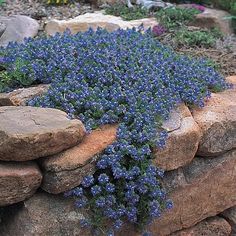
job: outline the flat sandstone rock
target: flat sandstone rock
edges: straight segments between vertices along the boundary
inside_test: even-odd
[[[7,161],[22,161],[31,160],[55,154],[74,146],[79,143],[85,134],[85,129],[81,121],[68,119],[66,113],[59,110],[48,108],[24,107],[2,106],[4,107],[0,107],[0,160]]]
[[[37,96],[39,96],[43,94],[48,90],[49,86],[50,85],[40,85],[32,87],[17,89],[11,92],[7,93],[0,93],[0,106],[25,106],[27,101]]]
[[[203,135],[200,142],[198,152],[197,154],[201,156],[217,156],[236,147],[236,76],[227,77],[227,81],[233,83],[234,87],[233,89],[227,90],[220,93],[213,93],[212,96],[202,109],[194,109],[192,112],[194,119],[201,129]]]
[[[193,118],[188,108],[183,104],[176,109],[172,112],[169,120],[165,122],[163,126],[168,131],[168,137],[165,148],[162,150],[155,149],[154,154],[156,158],[153,160],[155,164],[165,170],[173,170],[186,165],[191,162],[195,155],[197,151],[201,135],[201,131],[199,127]]]
[[[19,202],[24,200],[27,198],[31,197],[40,186],[42,178],[42,175],[36,163],[31,162],[17,163],[0,162],[0,206],[4,206]]]
[[[120,17],[109,15],[104,15],[102,12],[98,11],[99,12],[91,13],[87,13],[83,15],[81,15],[73,19],[67,20],[57,20],[55,19],[48,22],[46,24],[45,30],[48,35],[55,35],[57,32],[62,33],[67,29],[68,29],[74,34],[80,32],[84,32],[91,28],[95,30],[99,27],[107,30],[110,32],[114,31],[120,28],[123,29],[131,28],[136,27],[136,28],[143,24],[143,28],[147,29],[154,26],[158,24],[158,23],[155,18],[147,18],[138,20],[126,21],[124,20]]]
[[[107,125],[102,128],[93,131],[84,138],[81,143],[76,146],[72,148],[50,157],[46,158],[42,158],[40,162],[44,177],[42,187],[47,192],[56,194],[70,189],[79,185],[81,182],[84,176],[90,173],[93,174],[95,171],[95,163],[102,151],[104,151],[106,147],[114,142],[116,138],[116,125]]]
[[[187,229],[182,230],[172,234],[169,236],[201,236],[199,235],[206,236],[229,236],[231,233],[231,227],[229,223],[223,218],[216,216],[217,217],[212,217],[202,221],[199,223]]]

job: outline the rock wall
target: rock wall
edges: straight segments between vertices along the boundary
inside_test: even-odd
[[[104,149],[116,139],[116,125],[107,125],[95,130],[91,134],[86,134],[83,124],[77,120],[69,120],[64,112],[53,109],[37,108],[24,106],[26,100],[38,94],[34,87],[31,94],[30,89],[22,89],[9,94],[0,94],[0,147],[0,205],[4,210],[0,230],[0,234],[5,236],[52,235],[90,235],[80,228],[78,222],[83,216],[82,212],[75,209],[72,201],[63,197],[61,193],[79,185],[84,175],[95,172],[95,162]],[[171,113],[170,119],[163,126],[169,133],[166,149],[162,150],[153,150],[156,157],[155,164],[167,170],[164,183],[171,199],[174,203],[174,209],[166,213],[150,226],[150,230],[155,235],[195,236],[202,235],[210,236],[221,235],[230,235],[232,230],[235,234],[236,224],[235,216],[236,208],[236,88],[215,94],[214,93],[203,109],[190,110],[183,104]],[[140,236],[130,225],[117,235],[128,236]],[[236,76],[226,78],[236,86]],[[17,104],[14,98],[17,94]]]

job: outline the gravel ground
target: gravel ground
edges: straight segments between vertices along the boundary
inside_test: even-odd
[[[52,19],[60,19],[58,20],[73,18],[81,14],[83,14],[87,12],[92,12],[94,11],[93,7],[89,4],[82,1],[75,1],[71,4],[61,5],[50,5],[46,4],[47,0],[5,0],[4,4],[0,6],[0,16],[7,16],[19,14],[29,16],[39,21],[40,25],[40,30],[43,30],[44,23],[49,20]]]
[[[165,34],[159,38],[162,43],[171,47],[176,51],[182,54],[187,54],[191,56],[198,57],[202,57],[210,59],[216,63],[217,67],[218,70],[225,76],[236,75],[236,35],[226,36],[224,38],[217,40],[216,44],[215,46],[211,48],[197,47],[190,47],[177,45],[173,39],[173,36],[170,34]]]

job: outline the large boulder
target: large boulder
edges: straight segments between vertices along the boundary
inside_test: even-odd
[[[0,93],[0,106],[25,106],[27,101],[37,96],[39,96],[47,92],[49,85],[38,85],[38,86],[26,88],[17,89],[11,92],[7,93]]]
[[[22,201],[31,196],[35,193],[36,189],[40,186],[42,178],[41,172],[36,164],[31,162],[27,163],[6,163],[0,162],[0,206],[4,206],[8,205]]]
[[[175,233],[171,234],[171,236],[201,236],[199,235],[206,236],[229,236],[231,233],[231,227],[229,223],[223,218],[217,216],[215,217],[209,218],[205,220],[204,220],[190,228],[179,231]]]
[[[198,151],[198,155],[203,156],[216,156],[234,148],[236,148],[236,76],[233,76],[226,79],[234,84],[234,88],[220,93],[213,93],[211,98],[206,104],[204,108],[200,109],[194,109],[192,113],[194,119],[202,130],[203,135],[200,142]]]
[[[116,138],[116,126],[108,125],[93,131],[83,139],[81,143],[74,147],[63,152],[47,158],[42,158],[40,162],[44,177],[42,187],[47,192],[56,194],[70,189],[79,185],[85,175],[89,174],[93,174],[95,171],[95,164],[97,159],[99,155],[106,147],[114,142]]]
[[[15,235],[20,236],[27,236],[31,235],[44,236],[58,236],[81,235],[86,236],[85,231],[81,232],[82,231],[78,221],[84,217],[81,213],[77,212],[75,208],[72,200],[66,199],[62,196],[58,195],[51,195],[44,192],[38,192],[28,200],[24,201],[22,205],[18,206],[13,206],[6,209],[3,217],[3,221],[1,226],[0,224],[0,234],[6,236],[11,236]]]
[[[165,170],[171,170],[176,169],[187,164],[191,162],[195,155],[197,151],[201,135],[201,131],[200,129],[194,120],[188,108],[183,104],[176,109],[171,113],[170,119],[163,124],[163,128],[165,128],[168,132],[168,137],[167,141],[166,146],[163,150],[157,150],[159,149],[154,150],[154,154],[156,158],[154,161],[155,164]]]
[[[221,215],[229,222],[232,227],[232,236],[235,236],[236,234],[236,204],[235,206],[224,211]]]
[[[191,164],[187,166],[174,171],[167,172],[164,182],[170,197],[174,203],[174,208],[170,211],[166,213],[158,220],[153,223],[150,228],[151,231],[159,235],[167,235],[171,233],[184,228],[188,228],[208,217],[214,216],[235,205],[236,203],[236,196],[235,192],[236,188],[236,150],[227,153],[214,159],[200,158],[194,158]]]
[[[83,15],[81,15],[73,19],[67,20],[52,20],[46,23],[46,25],[45,29],[47,34],[50,35],[55,35],[57,32],[62,33],[67,29],[68,29],[74,34],[80,32],[84,32],[91,28],[95,31],[98,27],[103,28],[111,32],[116,30],[120,28],[125,29],[129,28],[138,27],[143,24],[143,28],[147,29],[154,26],[158,24],[155,18],[149,18],[137,20],[127,21],[122,20],[122,19],[123,18],[110,15],[105,15],[101,12],[97,12],[93,13],[87,13]]]
[[[58,153],[79,143],[85,134],[85,129],[81,121],[68,119],[66,113],[59,110],[48,108],[24,107],[2,106],[4,107],[0,107],[0,160],[7,161],[22,161],[31,160],[51,155]]]
[[[16,42],[20,42],[20,43],[24,41],[24,38],[33,37],[37,35],[39,29],[39,25],[37,21],[27,16],[20,15],[16,15],[14,16],[7,17],[1,16],[0,19],[0,23],[5,26],[0,35],[0,46],[7,46],[9,42],[13,41]]]
[[[211,29],[212,28],[217,28],[221,30],[224,34],[233,34],[232,19],[231,20],[230,15],[228,12],[221,10],[206,8],[205,7],[205,11],[195,16],[197,17],[195,19],[191,24],[194,26]]]

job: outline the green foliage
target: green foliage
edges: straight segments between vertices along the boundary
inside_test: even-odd
[[[214,6],[230,12],[236,10],[236,4],[235,0],[214,0],[213,3]]]
[[[7,91],[9,88],[22,87],[31,85],[33,82],[32,77],[28,76],[25,75],[25,68],[30,71],[31,69],[29,65],[28,64],[30,63],[27,63],[21,59],[17,59],[14,64],[14,70],[10,71],[4,71],[6,70],[0,71],[0,92]]]
[[[192,21],[194,20],[196,14],[200,13],[201,12],[196,9],[192,8],[180,8],[176,7],[178,8],[170,8],[162,9],[156,13],[156,16],[160,23],[168,29],[174,29],[178,27],[181,27],[188,24]]]
[[[176,33],[176,40],[179,45],[195,46],[206,47],[212,47],[215,45],[217,38],[221,37],[222,35],[218,30],[214,29],[207,31],[206,30],[190,31],[184,28]]]
[[[143,9],[139,6],[135,6],[132,8],[128,8],[126,5],[118,3],[106,8],[105,10],[106,14],[118,16],[120,16],[125,20],[134,20],[148,17],[149,15],[149,13],[147,9]]]
[[[0,7],[4,2],[5,4],[5,0],[0,0]]]
[[[62,4],[66,4],[71,0],[48,0],[47,3],[48,4],[57,4],[58,5]]]
[[[212,0],[188,0],[190,1],[182,0],[165,0],[165,2],[177,3],[178,4],[183,4],[187,2],[187,3],[202,4],[206,5],[211,4]]]

